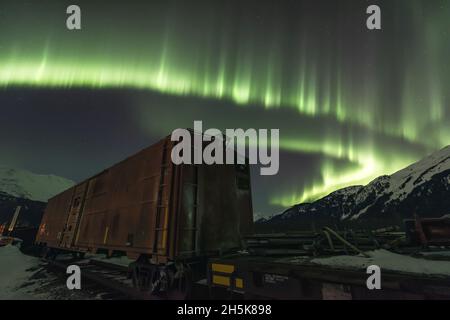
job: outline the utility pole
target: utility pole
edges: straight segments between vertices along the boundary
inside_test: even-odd
[[[11,233],[14,229],[17,222],[18,216],[20,212],[21,208],[20,204],[19,206],[16,207],[15,212],[12,219],[10,224],[8,228],[8,231],[10,237]]]

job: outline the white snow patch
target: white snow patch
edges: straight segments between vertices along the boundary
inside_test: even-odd
[[[263,221],[267,220],[268,217],[262,213],[260,212],[254,212],[253,215],[253,220],[254,222],[259,221]]]
[[[398,254],[383,249],[367,252],[370,256],[370,259],[360,255],[356,256],[352,256],[344,255],[325,258],[316,258],[311,260],[312,263],[336,267],[340,267],[354,269],[365,269],[370,265],[376,265],[380,267],[381,271],[385,270],[409,273],[440,276],[450,276],[450,261],[437,261],[424,259]]]
[[[106,255],[102,255],[96,254],[98,255],[93,255],[91,256],[87,255],[86,258],[88,258],[91,260],[97,260],[113,264],[115,264],[123,266],[128,267],[130,263],[134,262],[135,261],[130,259],[126,256],[116,257],[107,258]]]
[[[92,291],[83,288],[83,282],[81,290],[68,290],[65,281],[65,275],[46,271],[46,263],[39,258],[23,254],[16,245],[7,245],[0,248],[0,300],[67,300],[103,299],[103,295],[108,292],[98,291]]]
[[[371,206],[370,204],[369,206],[368,206],[361,210],[356,214],[352,216],[350,220],[355,220],[357,219],[368,210]],[[341,219],[342,221],[342,218]]]
[[[23,288],[22,286],[28,281],[34,270],[38,269],[40,263],[39,259],[34,257],[23,255],[20,251],[18,247],[12,245],[8,245],[0,248],[0,300],[9,299],[20,299],[31,300],[35,298],[27,292],[28,287]]]
[[[406,168],[396,172],[390,176],[390,186],[387,192],[392,192],[390,201],[397,199],[403,200],[413,190],[425,182],[430,180],[434,175],[443,171],[450,170],[450,145],[440,150],[411,165]]]

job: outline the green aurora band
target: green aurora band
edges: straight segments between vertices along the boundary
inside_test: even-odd
[[[382,35],[367,35],[367,49],[360,52],[357,61],[349,61],[347,53],[353,50],[350,35],[341,45],[334,39],[345,34],[327,33],[336,27],[332,24],[312,36],[304,26],[311,21],[304,19],[288,26],[281,23],[273,23],[262,31],[255,26],[255,20],[241,18],[234,28],[227,20],[232,14],[222,8],[196,13],[196,25],[192,27],[187,17],[180,8],[165,11],[164,15],[147,17],[148,23],[119,23],[115,27],[110,21],[120,21],[120,9],[112,10],[109,19],[87,20],[82,31],[70,32],[61,27],[61,21],[53,22],[54,12],[21,13],[17,19],[18,9],[14,4],[5,5],[11,14],[1,22],[12,27],[1,30],[0,73],[0,86],[5,90],[11,87],[57,88],[128,89],[150,90],[169,95],[184,96],[229,101],[244,108],[253,107],[269,110],[287,108],[297,111],[298,117],[314,119],[331,119],[340,126],[354,125],[365,129],[368,137],[381,134],[416,146],[420,151],[413,155],[402,151],[389,155],[377,144],[352,144],[350,139],[340,139],[339,133],[312,139],[305,137],[284,137],[281,129],[280,149],[304,153],[316,153],[324,155],[321,177],[309,185],[293,191],[274,194],[270,200],[272,204],[286,206],[315,199],[341,187],[367,183],[379,175],[391,173],[415,161],[426,153],[444,146],[450,141],[448,98],[450,43],[450,11],[448,6],[435,10],[428,10],[418,1],[407,10],[411,20],[410,29],[414,42],[393,31],[389,38],[401,43],[391,48],[392,42],[383,40]],[[347,170],[337,170],[328,159],[344,159],[353,165]],[[287,35],[287,27],[297,38],[294,46]],[[32,32],[15,19],[34,27]],[[155,12],[154,8],[148,8],[148,12]]]

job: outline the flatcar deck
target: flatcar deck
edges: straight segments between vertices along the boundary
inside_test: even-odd
[[[259,256],[248,254],[240,254],[211,260],[208,268],[209,272],[208,281],[211,287],[225,287],[229,290],[241,292],[248,298],[299,299],[450,299],[450,274],[408,272],[404,270],[381,269],[382,286],[380,290],[369,290],[366,283],[369,276],[366,267],[371,264],[375,264],[377,260],[361,257],[355,259],[366,259],[368,263],[353,266],[325,264],[320,263],[325,257],[319,258],[302,256],[294,257]],[[441,267],[450,269],[450,261],[435,261],[427,260],[430,264],[443,263]],[[339,256],[346,258],[355,260],[353,256]]]

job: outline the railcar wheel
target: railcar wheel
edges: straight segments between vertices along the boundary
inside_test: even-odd
[[[83,252],[72,252],[72,257],[75,259],[82,259],[80,260],[84,259],[85,255],[85,253]]]
[[[49,249],[49,248],[45,246],[43,247],[42,247],[40,252],[40,256],[45,259],[47,257]]]
[[[189,267],[185,265],[180,265],[176,271],[176,272],[172,274],[172,279],[170,287],[167,291],[167,298],[171,300],[183,300],[187,299],[190,295],[192,290],[192,273]]]
[[[129,265],[129,276],[132,280],[133,286],[141,292],[148,292],[153,295],[157,295],[172,300],[180,300],[188,298],[191,292],[192,286],[192,273],[189,267],[183,264],[164,266],[158,266],[148,263],[148,261],[139,261],[139,260]]]
[[[42,256],[44,259],[52,260],[55,260],[58,254],[57,251],[51,248],[47,247],[46,247],[43,249]]]
[[[152,280],[154,276],[153,274],[153,270],[152,266],[147,261],[139,260],[138,261],[131,263],[129,267],[130,271],[130,275],[134,287],[143,292],[145,291],[149,291]]]

